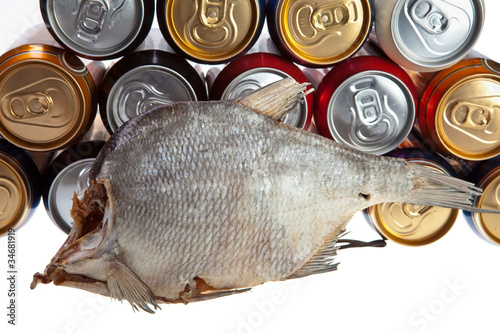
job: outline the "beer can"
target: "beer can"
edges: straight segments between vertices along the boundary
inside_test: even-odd
[[[412,129],[417,108],[417,97],[415,89],[411,80],[404,70],[389,60],[370,56],[363,56],[350,59],[332,69],[322,80],[315,94],[315,105],[314,118],[317,129],[321,135],[364,152],[381,155],[394,149],[403,142]]]
[[[15,145],[31,151],[52,151],[61,149],[78,140],[90,127],[95,117],[97,107],[96,88],[93,77],[80,59],[65,50],[45,45],[25,45],[9,51],[0,57],[0,134]]]
[[[436,241],[441,238],[449,231],[456,221],[460,210],[447,208],[405,203],[383,203],[368,208],[365,213],[370,221],[378,232],[384,237],[402,245],[415,246],[420,246],[427,245]],[[403,158],[412,163],[416,163],[422,165],[439,172],[450,175],[455,175],[453,168],[443,159],[439,156],[435,154],[430,154],[418,149],[402,149],[390,153],[389,156]]]
[[[25,151],[0,138],[0,237],[7,234],[9,229],[18,229],[28,221],[30,215],[39,204],[41,191],[40,188],[40,181],[41,177],[37,167],[29,154]]]
[[[232,0],[216,1],[204,0],[196,1],[174,0],[158,0],[157,5],[157,15],[159,27],[168,43],[179,53],[191,60],[201,63],[212,64],[228,62],[249,50],[258,38],[263,26],[265,15],[265,0]]]
[[[387,55],[395,62],[408,69],[421,72],[432,72],[442,70],[458,62],[471,50],[481,34],[485,15],[484,0],[463,0],[455,1],[429,0],[374,0],[375,16],[375,31],[378,42]]]
[[[305,66],[318,67],[329,67],[350,57],[361,47],[367,38],[372,27],[373,10],[370,0],[330,1],[282,0],[269,0],[267,8],[267,22],[270,36],[283,54],[293,61]]]
[[[60,44],[73,53],[86,58],[100,60],[117,58],[133,50],[140,45],[147,35],[151,27],[154,17],[154,0],[116,0],[112,1],[98,0],[40,0],[41,13],[46,26],[52,35]]]
[[[211,86],[209,95],[211,100],[231,100],[250,93],[262,87],[285,78],[290,78],[300,83],[307,82],[308,80],[301,70],[293,63],[279,56],[268,53],[252,53],[244,56],[235,60],[222,69],[222,70],[216,77]],[[303,129],[307,129],[310,123],[313,107],[313,96],[310,94],[302,98],[302,99],[283,119],[283,123]]]
[[[198,73],[188,62],[178,55],[158,50],[144,50],[129,54],[113,65],[104,77],[100,88],[99,99],[100,113],[104,124],[109,132],[112,133],[128,120],[136,115],[141,114],[154,107],[178,101],[186,101],[207,100],[207,93],[205,84]]]
[[[492,60],[480,59],[471,59],[462,61],[448,69],[441,72],[432,80],[425,91],[421,100],[418,118],[420,128],[424,137],[435,144],[439,152],[445,155],[455,156],[465,160],[477,161],[484,160],[500,155],[500,65]]]
[[[95,159],[105,143],[102,141],[88,141],[86,142],[79,142],[63,150],[50,164],[44,177],[43,190],[42,194],[45,208],[47,213],[51,219],[60,229],[66,233],[70,232],[72,226],[73,220],[70,214],[72,206],[74,192],[81,198],[88,187],[88,179],[89,173]]]
[[[483,194],[475,198],[474,202],[474,206],[478,208],[500,210],[500,156],[490,160],[479,163],[471,174],[469,180],[474,183],[483,190]],[[498,214],[488,214],[464,212],[466,219],[475,232],[477,234],[493,244],[500,245],[500,219]]]

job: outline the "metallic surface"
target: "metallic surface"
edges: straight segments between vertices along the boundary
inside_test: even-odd
[[[327,121],[334,140],[352,147],[361,151],[376,154],[383,154],[396,148],[406,137],[411,130],[416,112],[412,95],[408,88],[396,77],[388,73],[377,71],[366,71],[354,75],[345,81],[336,89],[329,102]]]
[[[459,214],[459,210],[453,209],[416,204],[400,203],[384,203],[368,208],[368,214],[369,218],[377,230],[385,237],[399,244],[413,246],[420,246],[427,245],[436,241],[442,237],[451,229]],[[410,159],[411,162],[420,164],[445,174],[449,174],[446,170],[434,161],[417,159]]]
[[[320,66],[329,66],[341,61],[353,55],[362,45],[366,39],[371,28],[372,9],[368,0],[339,1],[326,1],[285,0],[276,2],[274,18],[278,35],[283,48],[298,62]]]
[[[236,77],[225,89],[221,99],[230,100],[247,95],[256,90],[285,78],[293,78],[285,72],[272,68],[268,68],[262,67],[249,70]],[[283,123],[300,128],[304,128],[307,123],[308,107],[304,96],[298,104],[283,118]]]
[[[174,0],[162,0],[166,3],[164,7],[160,6],[157,8],[164,8],[164,11],[158,10],[159,22],[165,22],[166,28],[160,23],[163,33],[171,38],[176,47],[192,60],[211,63],[228,61],[250,47],[257,38],[261,28],[264,14],[259,0],[226,0],[214,1],[206,0],[196,1]]]
[[[57,175],[49,189],[47,199],[48,200],[47,207],[48,207],[47,211],[51,219],[64,231],[68,233],[71,228],[73,221],[73,219],[70,214],[72,204],[73,194],[76,193],[81,197],[88,187],[88,177],[90,169],[95,159],[93,158],[89,158],[85,159],[79,160],[67,166]]]
[[[16,228],[25,220],[31,208],[33,199],[31,186],[28,178],[22,167],[10,156],[0,151],[0,236],[6,234],[9,228]]]
[[[459,61],[470,51],[479,37],[483,24],[485,12],[483,0],[460,0],[451,2],[440,0],[376,0],[375,5],[377,16],[375,29],[381,46],[394,61],[406,68],[424,72],[441,70]]]
[[[136,0],[73,0],[69,1],[57,0],[41,0],[42,13],[49,29],[56,39],[70,50],[80,55],[100,59],[113,58],[119,55],[139,38],[142,29],[149,29],[153,19],[154,7],[151,2],[149,12],[145,7],[148,1]]]
[[[106,108],[108,124],[113,132],[129,119],[154,107],[178,101],[183,101],[198,100],[195,92],[187,80],[175,71],[166,67],[153,65],[138,67],[126,73],[116,81],[109,94]]]
[[[499,65],[491,61],[472,59],[460,63],[437,76],[431,83],[424,94],[420,115],[420,123],[424,134],[432,139],[444,153],[453,155],[468,160],[485,160],[500,154],[500,78]]]
[[[80,137],[90,126],[95,116],[96,110],[95,88],[93,79],[83,63],[79,59],[67,52],[53,47],[28,45],[13,50],[3,55],[0,60],[0,134],[13,143],[25,149],[35,151],[47,151],[60,149]]]

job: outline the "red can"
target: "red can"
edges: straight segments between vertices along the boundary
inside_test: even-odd
[[[249,93],[262,87],[269,84],[285,78],[291,78],[300,83],[308,82],[307,78],[301,70],[293,63],[277,55],[266,53],[254,53],[242,57],[232,62],[228,65],[217,75],[215,79],[209,77],[209,81],[213,79],[209,94],[211,100],[225,100],[234,99]],[[285,117],[283,122],[302,129],[307,129],[311,120],[314,99],[311,93],[289,113]],[[214,75],[213,71],[210,75]]]
[[[393,150],[403,142],[412,129],[417,108],[417,94],[412,80],[404,70],[390,60],[372,56],[361,56],[349,60],[332,69],[323,79],[319,85],[315,97],[315,108],[314,117],[317,128],[321,135],[365,152],[381,155]]]

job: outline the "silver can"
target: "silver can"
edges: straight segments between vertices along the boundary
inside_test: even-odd
[[[199,73],[185,60],[178,55],[158,50],[145,50],[129,54],[112,66],[105,76],[100,87],[99,102],[101,117],[106,128],[111,134],[128,120],[155,107],[179,101],[194,101],[207,99],[206,87]]]
[[[70,214],[73,202],[73,196],[75,193],[81,198],[89,185],[88,180],[89,173],[95,159],[104,145],[104,141],[93,141],[91,142],[81,142],[69,147],[63,151],[52,161],[47,170],[44,181],[43,192],[42,194],[45,208],[47,213],[53,222],[65,233],[69,233],[72,227],[73,220]]]
[[[40,0],[41,14],[48,29],[56,40],[67,49],[80,56],[88,58],[100,60],[117,58],[134,49],[145,39],[151,27],[154,16],[154,0]]]
[[[375,0],[376,21],[375,25],[376,39],[386,54],[395,62],[408,69],[423,72],[432,72],[444,69],[458,62],[471,50],[481,34],[485,15],[484,0],[457,0],[453,1],[433,0]]]
[[[403,69],[387,59],[369,56],[363,56],[351,59],[336,67],[323,78],[316,92],[314,120],[319,133],[324,136],[366,153],[381,155],[391,151],[403,142],[413,127],[417,108],[417,96],[415,88],[410,78]]]

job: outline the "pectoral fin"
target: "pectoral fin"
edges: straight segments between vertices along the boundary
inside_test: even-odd
[[[114,258],[109,261],[107,276],[107,283],[110,294],[111,297],[120,301],[127,300],[132,306],[134,310],[138,310],[138,307],[149,313],[155,313],[148,304],[152,305],[155,310],[160,308],[156,302],[155,297],[151,289],[130,269],[117,258]]]

